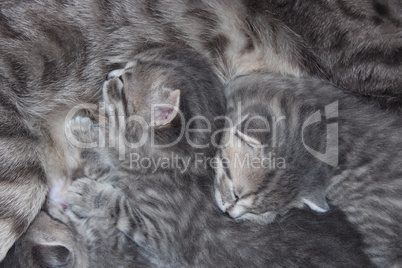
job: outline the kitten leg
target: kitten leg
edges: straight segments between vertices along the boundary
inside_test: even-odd
[[[124,217],[122,219],[121,211],[128,207],[129,205],[123,192],[117,188],[114,188],[111,184],[98,182],[87,178],[82,178],[73,182],[69,189],[67,201],[69,205],[66,212],[76,223],[85,225],[82,229],[86,230],[91,229],[95,230],[99,228],[101,221],[103,229],[115,232],[118,230],[120,234],[124,234],[118,226],[123,225],[127,222]],[[82,219],[86,219],[83,222]]]
[[[110,184],[97,182],[87,178],[83,178],[75,180],[71,186],[70,186],[67,199],[69,204],[68,209],[80,218],[86,218],[103,216],[107,216],[114,213],[115,205],[124,194]]]
[[[266,213],[258,214],[247,213],[237,219],[240,220],[248,220],[254,222],[258,224],[265,225],[271,223],[275,221],[277,215],[275,213],[269,212],[264,212]]]
[[[139,254],[139,250],[137,244],[129,237],[118,228],[123,214],[120,213],[125,206],[121,205],[127,202],[127,201],[122,191],[107,183],[102,183],[87,178],[79,179],[73,183],[69,190],[68,200],[71,206],[65,211],[81,235],[85,238],[85,242],[89,250],[89,257],[90,263],[97,264],[102,263],[106,267],[154,267],[152,264]]]
[[[106,81],[104,82],[102,91],[103,97],[105,101],[106,106],[114,106],[112,107],[108,107],[111,108],[116,109],[118,114],[119,115],[124,116],[123,95],[124,94],[123,89],[124,85],[122,80],[120,78],[123,73],[123,69],[119,69],[113,71],[109,73]],[[111,116],[115,115],[110,113],[109,115]],[[112,110],[108,110],[109,112]]]

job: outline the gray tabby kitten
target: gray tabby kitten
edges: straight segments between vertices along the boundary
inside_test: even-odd
[[[216,151],[211,145],[211,132],[215,132],[224,125],[222,121],[212,121],[209,125],[209,119],[225,115],[226,105],[222,84],[212,67],[205,58],[191,49],[167,47],[156,47],[139,53],[122,69],[115,70],[108,75],[103,87],[103,95],[106,103],[107,125],[102,128],[92,126],[90,119],[81,111],[65,126],[68,145],[66,157],[77,164],[70,172],[74,178],[85,175],[93,179],[99,180],[118,166],[128,172],[136,171],[140,173],[152,174],[159,168],[187,173],[191,170],[204,174],[204,165],[196,166],[194,162],[196,153],[206,158],[212,158]],[[135,243],[125,243],[126,236],[113,227],[115,223],[114,219],[108,217],[117,207],[112,207],[110,212],[92,211],[92,217],[86,221],[70,219],[68,215],[58,216],[58,212],[50,211],[51,217],[62,218],[67,227],[73,230],[79,242],[87,246],[82,258],[77,254],[73,246],[67,246],[66,255],[79,259],[84,267],[91,267],[98,262],[106,267],[119,264],[126,268],[136,263]],[[60,207],[67,207],[66,193],[67,187],[63,184],[56,184],[50,190],[48,204],[59,203]],[[20,263],[31,262],[45,263],[53,255],[39,256],[35,261],[26,256],[17,257],[20,252],[30,252],[31,245],[26,243],[23,237],[14,255]],[[31,240],[39,240],[37,227],[29,228]],[[58,236],[55,228],[44,231],[50,235]],[[71,260],[67,267],[81,266]],[[165,168],[161,160],[168,160],[170,165]],[[187,126],[191,126],[191,132],[187,132]],[[219,135],[215,135],[217,140],[213,143],[219,142]],[[103,265],[102,259],[107,260]]]
[[[186,172],[194,167],[195,154],[201,154],[206,158],[214,157],[215,149],[210,145],[219,143],[220,135],[212,135],[223,127],[223,121],[214,119],[224,115],[226,108],[223,85],[206,59],[191,49],[179,49],[172,47],[162,47],[147,50],[137,55],[122,69],[116,70],[110,73],[103,87],[103,94],[110,120],[109,129],[109,142],[115,143],[119,159],[128,160],[118,164],[130,169],[141,170],[148,173],[158,167],[161,162],[148,161],[144,164],[143,159],[153,157],[163,159],[178,158],[175,167],[182,172]],[[131,148],[126,151],[125,147]]]
[[[343,92],[327,82],[311,78],[298,79],[275,74],[252,74],[235,79],[228,87],[228,98],[229,116],[233,124],[228,124],[221,142],[222,148],[218,154],[219,162],[215,183],[215,199],[220,209],[231,217],[237,219],[247,219],[262,223],[272,222],[277,216],[286,214],[289,209],[307,207],[319,213],[327,212],[329,208],[328,203],[337,207],[345,213],[348,219],[362,235],[365,246],[364,251],[378,267],[386,267],[402,265],[402,140],[402,121],[400,115],[380,110],[376,105],[370,104],[352,94]]]
[[[402,102],[402,92],[401,88],[402,78],[402,2],[398,0],[363,0],[347,1],[343,0],[333,1],[299,0],[270,0],[266,1],[251,1],[250,4],[257,10],[269,9],[289,27],[301,36],[319,56],[320,62],[330,76],[332,81],[342,88],[364,95],[377,97],[380,101],[388,106],[393,105],[401,110]]]
[[[112,223],[109,227],[110,232],[119,232],[132,240],[124,244],[120,244],[120,248],[128,247],[131,243],[138,245],[140,253],[158,267],[342,267],[373,267],[368,259],[360,250],[360,239],[339,212],[332,212],[322,217],[306,211],[294,210],[279,221],[267,227],[249,222],[236,222],[222,214],[213,203],[213,174],[210,168],[208,174],[201,175],[196,172],[183,173],[174,168],[160,168],[152,172],[129,170],[123,165],[109,168],[92,157],[83,160],[93,166],[98,164],[98,168],[109,170],[95,180],[91,179],[94,175],[86,172],[94,169],[85,169],[85,178],[75,180],[69,190],[67,213],[78,223],[83,225],[100,215],[106,218],[101,224],[105,222]],[[96,135],[99,130],[88,117],[78,116],[68,124],[77,141],[87,142],[89,137]],[[85,159],[88,151],[77,148]],[[97,148],[91,152],[97,154]]]
[[[107,73],[113,69],[120,68],[135,55],[146,48],[168,44],[179,47],[195,49],[207,57],[224,81],[236,75],[262,70],[286,73],[298,76],[307,74],[325,76],[316,62],[314,54],[304,44],[301,38],[268,13],[256,16],[251,14],[241,0],[209,1],[170,1],[119,0],[111,2],[98,0],[40,1],[1,1],[0,6],[0,149],[2,153],[0,157],[0,261],[15,241],[27,228],[39,211],[47,195],[58,196],[52,192],[48,193],[49,188],[56,189],[68,185],[74,175],[72,171],[79,165],[73,158],[68,158],[68,147],[64,139],[64,121],[69,111],[78,104],[99,102],[101,93],[99,87]]]
[[[360,238],[346,221],[341,213],[333,211],[322,217],[307,211],[294,210],[279,222],[271,225],[269,229],[248,222],[236,223],[221,214],[211,202],[212,194],[206,187],[201,185],[201,191],[207,191],[207,196],[203,195],[194,200],[193,192],[180,191],[169,192],[181,198],[175,201],[175,207],[171,207],[170,213],[177,213],[177,210],[190,209],[191,216],[164,222],[158,226],[165,227],[168,223],[169,231],[185,224],[186,229],[181,232],[173,231],[169,238],[162,237],[159,243],[170,243],[170,250],[174,253],[175,263],[181,267],[231,267],[239,265],[250,267],[323,267],[373,267],[360,250],[361,246]],[[94,210],[90,217],[76,218],[67,210],[68,215],[58,207],[48,202],[46,210],[40,212],[25,234],[17,242],[0,265],[1,268],[50,267],[81,268],[90,267],[156,267],[142,256],[149,255],[116,227],[116,220],[126,218],[121,215],[117,218],[113,214],[115,203],[111,200],[105,203],[98,203],[102,208]],[[168,206],[149,197],[148,201],[162,208]],[[191,207],[186,205],[188,201],[201,203]],[[238,236],[238,241],[233,245],[227,242]],[[175,183],[168,181],[163,187],[168,185],[176,187]],[[159,266],[169,266],[158,259]],[[160,193],[166,193],[166,189],[161,189],[157,188]],[[200,182],[195,193],[200,194]],[[199,219],[204,219],[198,224],[193,223]],[[156,217],[153,222],[161,222]],[[193,187],[194,179],[189,186]],[[204,244],[197,244],[200,240]],[[167,197],[173,198],[168,193]],[[149,191],[154,188],[150,186]]]

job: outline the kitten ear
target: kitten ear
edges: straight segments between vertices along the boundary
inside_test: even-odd
[[[325,194],[324,193],[320,191],[317,191],[312,193],[302,198],[302,202],[306,205],[312,210],[319,213],[324,213],[330,210],[325,198]]]
[[[179,115],[180,97],[180,90],[175,90],[169,92],[168,96],[160,103],[152,105],[152,113],[151,126],[158,128],[162,128],[169,127],[173,122]]]

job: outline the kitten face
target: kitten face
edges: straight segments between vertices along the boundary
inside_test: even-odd
[[[218,207],[232,218],[241,220],[245,219],[254,221],[262,224],[272,222],[277,215],[283,215],[292,208],[301,208],[306,205],[318,212],[327,212],[327,207],[324,196],[318,198],[321,191],[313,192],[306,188],[305,174],[300,172],[300,166],[293,167],[291,157],[282,158],[291,164],[283,168],[274,165],[274,160],[278,161],[279,157],[285,155],[281,147],[275,148],[269,144],[269,132],[262,137],[261,132],[252,132],[242,131],[240,126],[224,132],[221,144],[222,146],[216,157],[217,161],[215,180],[215,197]],[[286,133],[278,133],[284,136]],[[250,116],[245,116],[246,120]]]
[[[267,223],[273,221],[278,213],[280,206],[278,206],[281,201],[277,198],[277,194],[266,190],[262,191],[261,187],[265,181],[265,176],[269,176],[269,171],[264,168],[264,161],[260,149],[252,147],[231,131],[228,131],[224,134],[223,141],[231,140],[232,144],[224,147],[217,153],[217,160],[218,164],[216,169],[215,186],[215,198],[219,208],[226,213],[232,218],[241,220],[246,219],[255,221],[261,223]],[[281,195],[281,197],[286,197],[286,195]]]

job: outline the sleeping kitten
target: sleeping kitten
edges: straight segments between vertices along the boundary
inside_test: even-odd
[[[221,141],[222,150],[217,154],[219,163],[215,180],[215,199],[220,209],[231,217],[237,219],[247,219],[262,223],[272,222],[277,215],[284,215],[292,208],[301,208],[305,206],[321,214],[329,210],[328,203],[337,207],[345,213],[348,219],[362,235],[365,245],[365,252],[378,267],[401,266],[402,240],[402,138],[401,134],[402,124],[400,115],[380,110],[376,105],[370,104],[349,93],[343,92],[327,82],[311,78],[299,79],[276,74],[263,73],[243,76],[232,81],[227,88],[229,119]]]
[[[213,174],[210,168],[208,174],[201,175],[193,172],[182,173],[172,168],[168,169],[160,168],[153,172],[130,170],[124,167],[116,166],[96,180],[92,179],[93,174],[85,172],[86,178],[75,180],[69,190],[68,201],[69,205],[66,211],[75,223],[84,227],[90,222],[99,224],[112,223],[108,228],[101,228],[112,233],[117,231],[131,239],[120,243],[120,248],[129,247],[131,243],[138,245],[140,253],[158,267],[342,267],[373,267],[367,257],[360,251],[361,244],[359,238],[340,213],[335,211],[321,217],[307,211],[293,210],[278,222],[268,226],[263,226],[249,222],[235,222],[219,212],[213,202]],[[85,141],[92,131],[99,133],[95,124],[87,117],[78,116],[68,124],[77,141]],[[105,167],[91,156],[87,162],[92,160],[91,165],[99,165],[98,170]],[[99,214],[106,219],[99,222]],[[88,171],[97,169],[84,169]]]
[[[205,165],[198,157],[207,160],[215,156],[216,148],[212,145],[220,143],[220,130],[224,122],[222,118],[226,109],[226,101],[224,95],[224,87],[206,59],[194,50],[183,48],[179,49],[169,46],[150,48],[138,54],[122,68],[109,73],[103,85],[103,97],[105,101],[105,115],[107,123],[95,125],[91,124],[90,114],[80,111],[65,127],[67,141],[69,145],[70,158],[76,158],[75,162],[81,163],[73,172],[77,177],[85,175],[96,181],[117,167],[130,171],[149,174],[161,169],[183,173],[195,172],[202,173],[206,170]]]
[[[401,88],[402,80],[402,3],[398,0],[387,0],[383,1],[373,0],[338,1],[292,0],[270,0],[268,1],[257,1],[260,5],[254,8],[261,10],[268,9],[276,15],[307,42],[319,56],[320,62],[330,76],[332,81],[342,88],[364,95],[376,97],[388,106],[392,104],[401,110],[402,104],[402,92]]]
[[[82,174],[86,177],[75,181],[69,190],[66,212],[77,225],[81,226],[81,236],[86,236],[85,230],[99,229],[90,224],[97,223],[100,216],[105,218],[100,229],[123,234],[132,241],[120,240],[119,247],[123,249],[133,243],[139,246],[139,252],[157,266],[168,267],[195,267],[272,266],[302,267],[325,264],[331,267],[344,266],[371,266],[370,262],[361,254],[359,240],[336,213],[334,218],[319,218],[307,213],[294,212],[272,229],[250,223],[237,223],[220,214],[213,202],[213,175],[209,167],[202,172],[198,169],[189,169],[183,172],[173,165],[138,169],[129,167],[127,158],[120,160],[115,148],[106,147],[103,151],[98,148],[89,149],[72,146],[85,164]],[[178,116],[186,119],[183,123],[187,128],[192,116],[204,115],[211,121],[210,129],[219,133],[221,122],[212,119],[222,114],[224,105],[212,107],[202,106],[223,99],[221,84],[216,82],[216,77],[208,70],[208,66],[195,52],[170,48],[157,48],[141,53],[122,70],[112,71],[104,85],[103,92],[106,102],[114,104],[116,113],[108,113],[112,121],[125,122],[115,117],[127,119],[136,116],[141,117],[149,128],[138,132],[138,124],[118,124],[117,129],[108,128],[108,134],[102,135],[102,128],[96,125],[87,117],[78,115],[65,126],[76,141],[87,143],[96,136],[110,136],[113,131],[120,140],[136,142],[148,131],[162,131],[156,137],[168,131],[162,136],[180,140],[166,149],[184,156],[193,156],[193,150],[208,156],[215,154],[216,147],[192,148],[188,138],[211,144],[210,134],[205,137],[203,131],[191,136],[180,135],[180,131],[173,131],[180,120],[173,120]],[[143,146],[134,148],[125,143],[127,151],[146,155],[153,160],[165,154],[164,149],[155,149],[148,141]],[[339,240],[337,232],[318,222],[329,221],[340,226],[342,232],[346,232],[346,237],[354,237],[352,241]],[[180,102],[170,97],[179,90]],[[100,161],[106,153],[111,161],[106,162]],[[236,242],[227,243],[229,237],[236,237]],[[203,96],[193,97],[203,92],[208,93]],[[155,138],[156,144],[165,139]],[[299,229],[298,225],[303,225],[304,229]],[[158,104],[152,109],[153,102]],[[105,225],[110,222],[109,229]]]
[[[57,192],[71,182],[72,172],[80,163],[69,157],[68,148],[63,135],[65,118],[73,108],[82,103],[98,103],[101,93],[99,87],[107,73],[113,69],[120,68],[142,50],[155,46],[168,45],[183,48],[191,48],[203,54],[212,64],[222,80],[228,80],[233,76],[263,70],[287,73],[297,76],[310,74],[325,77],[312,52],[299,37],[268,12],[252,16],[243,1],[143,1],[119,0],[111,2],[94,0],[75,0],[67,2],[51,1],[0,1],[0,147],[2,152],[0,159],[0,261],[7,251],[32,221],[42,206],[49,188],[53,189],[49,194],[53,199],[59,196]],[[91,109],[98,109],[92,104]]]
[[[195,170],[199,173],[205,173],[201,165],[199,169],[194,165],[195,154],[201,154],[208,159],[215,155],[215,150],[211,145],[211,133],[222,127],[222,121],[208,121],[224,114],[226,107],[223,89],[223,85],[205,58],[191,49],[167,47],[156,47],[137,54],[124,68],[112,71],[103,85],[103,95],[106,102],[105,108],[108,115],[103,125],[93,126],[89,117],[91,113],[79,112],[65,128],[68,145],[68,158],[79,165],[70,171],[75,177],[86,175],[93,179],[100,180],[119,166],[129,172],[152,173],[158,169],[176,170],[181,173],[187,173],[191,170]],[[74,239],[86,246],[82,257],[75,252],[75,248],[61,239],[59,243],[64,244],[69,257],[68,267],[94,267],[98,263],[104,267],[116,266],[131,267],[137,262],[136,243],[125,243],[127,237],[115,228],[115,218],[108,218],[100,211],[92,211],[92,217],[86,221],[79,220],[75,221],[62,213],[54,209],[40,218],[51,216],[61,220],[66,226],[74,231]],[[25,236],[18,242],[15,257],[20,263],[29,263],[30,268],[33,264],[59,260],[51,254],[33,259],[28,256],[17,257],[22,252],[31,252],[44,239],[35,224],[29,231],[28,238],[36,243],[28,243]],[[67,208],[66,185],[58,185],[51,189],[47,204],[59,203],[61,207]],[[45,233],[58,237],[58,228],[48,228]],[[166,168],[159,160],[168,160],[170,165]],[[75,264],[74,258],[78,259],[85,264]],[[215,143],[220,141],[217,134]],[[192,127],[189,132],[186,127]]]
[[[205,58],[194,51],[189,49],[179,49],[171,47],[162,47],[147,50],[139,54],[122,69],[111,72],[103,87],[103,93],[110,122],[115,122],[117,126],[109,125],[109,140],[114,143],[119,155],[119,159],[126,160],[118,164],[129,168],[149,172],[157,168],[162,163],[150,161],[142,162],[146,158],[154,158],[160,160],[168,159],[172,160],[177,159],[177,167],[182,173],[194,167],[195,154],[202,155],[206,158],[214,157],[215,149],[211,146],[211,142],[218,143],[220,135],[211,135],[222,128],[224,122],[216,118],[224,115],[226,108],[223,85]]]

